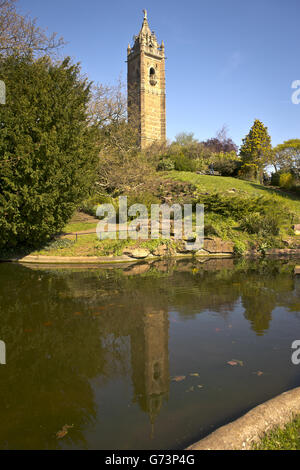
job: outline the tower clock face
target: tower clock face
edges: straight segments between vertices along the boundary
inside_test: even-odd
[[[149,72],[149,81],[151,86],[155,86],[157,83],[157,76],[156,71],[154,67],[150,67]]]

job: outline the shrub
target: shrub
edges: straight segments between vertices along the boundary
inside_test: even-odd
[[[243,218],[240,225],[241,229],[246,231],[251,234],[257,234],[277,236],[279,234],[280,226],[282,223],[282,214],[278,213],[263,214],[254,212],[254,213],[248,215]]]
[[[293,185],[291,188],[291,190],[299,196],[300,196],[300,185]]]
[[[251,234],[255,234],[259,233],[261,229],[262,217],[260,213],[255,212],[253,213],[248,215],[243,218],[241,222],[240,227],[241,229],[246,231]]]
[[[294,183],[294,179],[292,174],[290,173],[281,173],[279,177],[279,186],[286,189],[291,189]]]
[[[253,181],[257,181],[259,176],[259,170],[257,165],[252,163],[245,163],[240,169],[238,172],[238,177],[244,180]]]
[[[117,206],[116,202],[111,196],[107,195],[94,195],[83,201],[78,208],[79,211],[83,212],[92,216],[96,216],[96,210],[98,205],[103,204],[110,203],[114,205],[115,207]]]
[[[171,171],[175,169],[175,161],[168,157],[163,157],[159,162],[157,166],[157,171]]]
[[[74,245],[75,242],[71,240],[67,239],[57,239],[48,244],[47,245],[47,246],[43,248],[46,251],[58,250],[59,249],[68,248]]]
[[[299,194],[300,190],[299,179],[297,172],[298,171],[293,170],[289,171],[280,170],[277,172],[272,174],[271,177],[271,184],[274,186],[279,186],[285,189],[287,189]]]
[[[237,155],[233,152],[229,153],[223,153],[217,154],[213,157],[212,161],[214,168],[214,170],[218,172],[222,176],[237,176],[239,170],[241,169],[242,163],[240,159],[235,156]]]
[[[145,205],[147,209],[149,215],[151,212],[151,205],[154,204],[160,204],[160,200],[150,192],[144,191],[143,192],[139,192],[128,196],[128,200],[127,201],[128,209],[131,205],[136,204],[141,204]]]
[[[204,173],[208,171],[209,163],[208,161],[202,158],[198,158],[194,160],[195,169],[194,171],[202,172]]]
[[[279,172],[274,172],[276,173],[272,173],[271,178],[271,185],[275,186],[279,186],[280,177],[281,173]]]
[[[264,225],[268,224],[272,227],[276,227],[291,222],[293,216],[286,205],[274,197],[260,196],[255,197],[246,195],[238,196],[231,196],[220,193],[213,193],[211,194],[199,194],[197,198],[196,202],[204,204],[206,211],[222,215],[222,216],[231,218],[239,222],[244,221],[245,217],[251,215],[251,220],[248,221],[250,227],[251,224],[255,225],[255,218],[257,214],[264,217]],[[270,232],[276,232],[276,228],[270,228]]]
[[[234,253],[239,256],[243,255],[247,249],[247,248],[246,244],[242,241],[238,240],[236,240],[234,244]]]
[[[213,224],[209,223],[205,223],[204,228],[204,235],[207,236],[211,235],[214,236],[218,236],[220,235],[217,229]]]
[[[185,171],[192,172],[196,171],[196,165],[195,161],[190,159],[187,157],[183,155],[179,154],[180,155],[173,156],[172,159],[174,163],[175,170],[178,171]]]

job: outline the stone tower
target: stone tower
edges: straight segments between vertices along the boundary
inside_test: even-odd
[[[159,46],[154,32],[150,30],[147,18],[147,13],[144,9],[144,18],[142,27],[138,35],[134,37],[134,44],[132,48],[128,44],[127,54],[128,74],[127,78],[128,86],[128,121],[137,124],[139,131],[140,145],[142,149],[156,141],[163,142],[166,140],[166,109],[165,86],[165,54],[163,41]]]

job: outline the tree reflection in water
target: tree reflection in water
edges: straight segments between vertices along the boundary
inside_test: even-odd
[[[156,261],[151,264],[141,263],[125,267],[80,269],[59,267],[23,266],[8,264],[0,264],[0,305],[1,313],[0,338],[7,344],[7,366],[0,368],[1,385],[0,394],[1,411],[0,448],[59,448],[61,443],[56,437],[57,431],[67,423],[74,426],[69,446],[79,448],[89,448],[89,442],[84,430],[95,425],[98,419],[92,380],[96,378],[104,386],[115,377],[130,377],[133,389],[132,402],[149,415],[152,427],[170,393],[169,350],[169,312],[175,309],[181,319],[190,319],[210,310],[225,318],[239,302],[243,306],[245,318],[257,336],[265,335],[272,321],[272,313],[276,307],[283,307],[292,314],[300,315],[300,281],[293,274],[294,262],[272,260],[252,261],[224,259],[205,261]]]

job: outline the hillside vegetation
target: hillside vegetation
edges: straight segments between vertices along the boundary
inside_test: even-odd
[[[206,175],[200,175],[190,172],[183,172],[173,171],[168,173],[168,177],[169,177],[176,181],[188,182],[193,184],[202,192],[207,192],[211,193],[218,192],[229,194],[233,196],[244,193],[250,196],[273,196],[276,203],[276,200],[284,203],[293,211],[300,222],[300,197],[299,197],[291,192],[287,192],[280,189],[264,186],[260,184],[231,177],[227,177]],[[230,193],[233,189],[237,192]]]
[[[292,229],[293,225],[300,221],[300,199],[294,194],[279,189],[263,186],[257,183],[243,180],[237,178],[206,175],[199,175],[195,173],[172,171],[167,176],[178,182],[183,182],[193,184],[195,189],[193,197],[194,202],[204,204],[205,210],[205,235],[219,237],[225,240],[234,241],[236,254],[241,254],[249,250],[253,250],[263,253],[271,248],[283,248],[288,246],[295,247],[299,245],[299,240]]]

